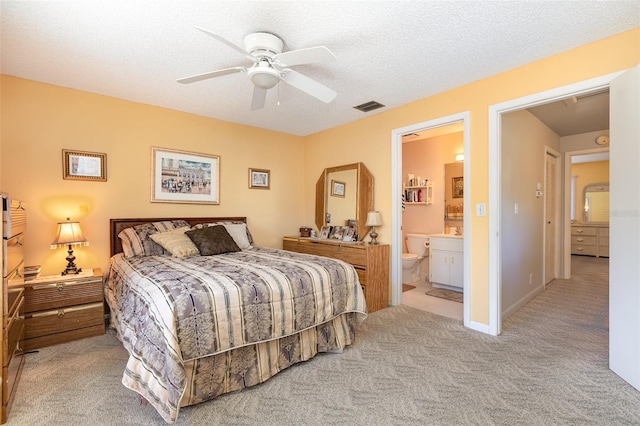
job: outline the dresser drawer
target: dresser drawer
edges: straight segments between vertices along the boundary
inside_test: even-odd
[[[571,253],[573,254],[584,255],[588,255],[595,256],[597,251],[597,249],[595,245],[572,245],[572,248]]]
[[[7,277],[11,273],[19,268],[23,269],[24,251],[24,234],[20,234],[12,238],[6,240],[2,240],[4,261],[3,262],[3,277]],[[21,272],[20,276],[24,276]]]
[[[87,327],[104,324],[104,307],[102,302],[71,307],[67,308],[25,314],[25,328],[24,339],[26,340],[52,334],[60,333]]]
[[[30,284],[28,281],[25,285],[25,312],[31,312],[49,310],[66,306],[83,304],[103,301],[103,284],[101,278],[91,277],[85,280],[77,280],[73,282],[61,282],[46,284]]]
[[[572,227],[571,230],[572,235],[586,235],[593,236],[597,235],[597,228],[591,227]]]
[[[302,242],[283,239],[283,249],[285,250],[321,256],[329,257],[341,260],[351,264],[366,267],[367,263],[366,250],[362,248],[345,246],[338,243],[334,244],[330,243],[323,244],[309,241]]]
[[[581,245],[596,245],[596,236],[595,236],[594,236],[572,235],[571,240],[571,244],[574,245],[574,244]]]
[[[2,376],[5,380],[6,388],[5,386],[2,398],[2,402],[3,406],[8,406],[10,400],[12,400],[17,387],[18,382],[24,362],[24,357],[20,354],[16,354],[10,361],[8,365],[2,367]]]
[[[20,316],[19,307],[18,307],[11,318],[9,318],[6,328],[6,333],[3,337],[4,339],[3,344],[2,365],[7,366],[10,362],[17,348],[25,326],[24,318]],[[18,303],[22,305],[22,300]]]

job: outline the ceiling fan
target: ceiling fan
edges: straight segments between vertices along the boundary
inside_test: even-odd
[[[246,72],[254,85],[251,110],[256,110],[264,107],[267,91],[282,81],[326,103],[330,103],[337,95],[335,91],[300,73],[289,68],[293,66],[336,60],[336,56],[326,47],[320,46],[282,52],[284,44],[280,38],[272,34],[264,32],[249,33],[244,39],[244,49],[236,45],[217,34],[201,28],[195,27],[200,31],[223,43],[242,54],[253,63],[250,67],[237,66],[178,79],[177,82],[186,84],[239,72]]]

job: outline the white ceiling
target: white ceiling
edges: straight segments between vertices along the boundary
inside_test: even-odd
[[[24,1],[1,0],[1,72],[5,74],[296,135],[307,135],[384,111],[640,26],[640,0],[622,1],[534,1],[242,1],[184,1],[114,0]],[[335,62],[296,66],[295,70],[331,88],[339,93],[333,102],[327,105],[282,82],[268,93],[265,109],[249,111],[253,87],[244,72],[186,85],[176,83],[176,79],[228,67],[249,65],[238,52],[195,29],[194,25],[205,28],[240,46],[245,35],[259,30],[274,33],[285,41],[285,51],[322,45],[328,47],[339,59]],[[364,114],[352,107],[373,100],[387,107]]]

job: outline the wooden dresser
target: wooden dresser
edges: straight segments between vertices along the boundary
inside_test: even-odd
[[[59,275],[42,277],[25,282],[25,329],[22,347],[26,351],[92,336],[97,336],[105,333],[103,287],[103,276],[100,269],[94,269],[84,274],[63,276]]]
[[[388,307],[389,298],[389,245],[383,244],[374,245],[317,239],[298,237],[284,237],[283,242],[283,249],[290,251],[334,258],[342,260],[353,265],[357,271],[360,283],[363,287],[369,313]]]
[[[600,257],[609,257],[609,224],[572,224],[571,229],[571,254],[576,255],[586,255]]]
[[[2,220],[0,228],[1,241],[0,256],[2,260],[3,281],[0,296],[0,304],[2,308],[2,324],[0,328],[0,339],[2,343],[2,372],[0,388],[0,397],[2,403],[0,424],[6,422],[14,395],[19,381],[24,361],[20,344],[22,337],[25,323],[23,315],[24,301],[22,283],[24,279],[24,242],[26,227],[26,203],[14,200],[3,194],[2,199]]]

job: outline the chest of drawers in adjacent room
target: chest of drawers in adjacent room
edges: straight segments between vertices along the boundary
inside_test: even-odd
[[[103,277],[100,269],[94,269],[92,274],[75,276],[52,276],[39,278],[25,283],[25,324],[24,339],[22,345],[25,351],[75,340],[86,337],[101,335],[105,333],[103,286]]]
[[[571,254],[576,255],[584,255],[600,257],[609,257],[609,225],[581,224],[573,224],[571,228]]]

